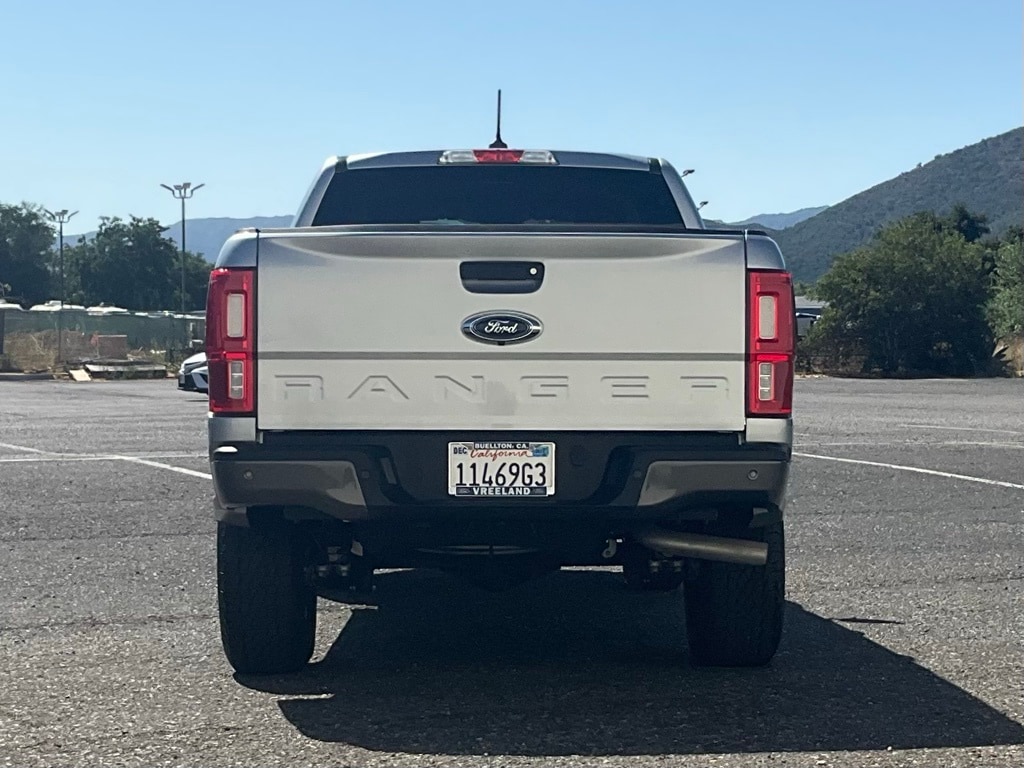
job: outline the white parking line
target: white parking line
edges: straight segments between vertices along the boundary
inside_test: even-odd
[[[792,453],[798,457],[876,467],[929,475],[1015,489],[1024,490],[1024,484],[1019,484],[917,467],[799,452]],[[212,474],[132,456],[117,455],[101,456],[87,456],[62,454],[6,443],[0,443],[0,447],[12,450],[18,450],[48,457],[50,460],[83,461],[118,460],[157,468],[207,480],[212,480]],[[25,458],[8,458],[0,460],[0,462],[8,462],[26,461]]]
[[[171,452],[165,451],[163,452],[138,452],[115,454],[118,456],[127,456],[132,458],[155,459],[180,458],[195,458],[206,459],[209,455],[205,452],[195,452],[177,451]]]
[[[19,445],[0,442],[0,448],[34,454],[30,457],[6,457],[0,458],[0,463],[57,462],[108,461],[121,461],[153,467],[208,480],[212,480],[211,474],[189,469],[130,455],[99,454],[95,455],[64,453],[53,452]],[[207,454],[196,454],[179,452],[162,454],[156,453],[142,454],[156,458],[205,458]]]
[[[134,459],[159,459],[206,458],[207,454],[189,453],[149,453],[136,456],[105,454],[84,455],[80,454],[51,454],[20,456],[13,456],[0,457],[0,463],[46,463],[116,461],[122,461],[127,458]]]
[[[1024,436],[1024,432],[1009,430],[962,427],[953,427],[934,425],[912,424],[901,424],[897,426],[908,428],[958,431],[983,432]]]
[[[844,458],[806,453],[794,452],[793,455],[799,457],[877,467],[904,471],[972,482],[1016,489],[1024,490],[1024,484],[1017,484],[1008,482],[953,473],[949,473],[936,470],[864,460]]]
[[[28,456],[6,457],[0,458],[0,463],[49,463],[82,462],[111,461],[118,460],[118,457],[106,455],[82,456],[58,455]]]
[[[37,454],[53,456],[58,456],[59,454],[49,451],[42,450],[24,446],[0,442],[0,448],[4,448],[15,451],[19,451]]]
[[[211,480],[213,479],[211,474],[172,465],[129,456],[113,456],[112,458],[124,461],[167,470],[190,476]]]

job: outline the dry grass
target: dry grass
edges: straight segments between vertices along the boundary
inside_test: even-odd
[[[35,332],[21,332],[7,335],[4,340],[4,349],[8,367],[13,370],[31,373],[51,371],[57,369],[58,347],[58,337],[55,329]],[[65,364],[96,357],[96,349],[90,342],[90,335],[77,331],[65,330],[62,335],[63,345],[63,357]]]
[[[1013,375],[1020,377],[1024,375],[1024,337],[1019,337],[1015,339],[1011,339],[1006,342],[1006,350],[1002,357],[1008,362],[1008,367]]]

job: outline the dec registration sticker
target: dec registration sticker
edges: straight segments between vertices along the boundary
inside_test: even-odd
[[[555,492],[555,444],[551,442],[450,442],[448,446],[448,477],[449,495],[463,497],[550,497]]]

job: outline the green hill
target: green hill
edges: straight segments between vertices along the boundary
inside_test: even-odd
[[[919,211],[933,211],[939,215],[947,214],[956,203],[963,203],[972,212],[987,215],[993,235],[1001,235],[1011,224],[1024,225],[1024,128],[1018,128],[944,155],[845,200],[804,221],[786,229],[770,232],[783,251],[787,263],[797,280],[814,281],[827,271],[835,257],[865,244],[884,225]]]

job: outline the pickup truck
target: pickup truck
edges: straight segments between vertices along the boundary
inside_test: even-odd
[[[332,156],[316,176],[290,228],[240,230],[225,243],[209,278],[206,346],[209,371],[209,454],[215,494],[220,625],[225,656],[238,673],[265,674],[298,670],[313,657],[318,596],[371,589],[376,569],[439,568],[495,591],[565,567],[602,567],[622,575],[623,589],[672,591],[685,601],[687,658],[698,666],[758,666],[771,662],[781,637],[784,600],[783,508],[791,457],[795,306],[791,279],[777,244],[759,231],[706,229],[680,174],[663,159],[576,151],[483,148]]]

